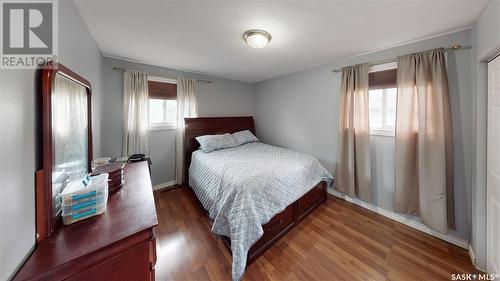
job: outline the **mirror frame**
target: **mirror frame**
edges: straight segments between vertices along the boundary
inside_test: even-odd
[[[36,172],[36,241],[41,242],[52,234],[60,221],[60,215],[56,217],[53,215],[52,196],[52,176],[53,154],[52,119],[51,101],[53,91],[55,76],[59,74],[85,87],[87,94],[88,134],[88,166],[87,168],[90,173],[90,164],[93,158],[92,143],[92,117],[91,84],[87,80],[63,65],[59,63],[56,68],[46,68],[42,69],[41,84],[41,109],[42,119],[41,126],[42,132],[41,147],[42,169]]]

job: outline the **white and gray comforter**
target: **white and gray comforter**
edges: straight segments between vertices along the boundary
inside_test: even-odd
[[[330,173],[321,165],[317,159],[309,155],[257,142],[253,142],[236,147],[206,153],[200,150],[193,152],[189,173],[189,183],[193,190],[213,221],[212,231],[217,234],[226,236],[230,238],[233,258],[232,271],[232,280],[239,280],[243,275],[246,265],[248,249],[263,235],[262,225],[310,190],[321,181],[325,180],[330,183],[333,179]]]

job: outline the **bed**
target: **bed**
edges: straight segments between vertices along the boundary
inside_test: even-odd
[[[233,257],[232,279],[240,280],[246,267],[254,261],[313,210],[327,199],[327,184],[333,180],[331,176],[313,156],[257,142],[252,142],[236,147],[206,153],[198,149],[199,145],[195,138],[199,136],[238,132],[244,130],[248,130],[255,134],[255,125],[252,117],[213,117],[209,118],[185,118],[185,159],[189,185],[212,221],[212,231],[220,237]]]

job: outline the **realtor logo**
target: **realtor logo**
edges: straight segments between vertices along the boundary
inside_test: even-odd
[[[2,17],[1,24],[1,63],[0,68],[9,69],[31,69],[46,66],[55,66],[57,49],[57,1],[40,1],[0,0],[1,13]]]

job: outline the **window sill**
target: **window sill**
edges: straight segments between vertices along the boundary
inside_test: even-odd
[[[395,131],[389,130],[370,130],[370,135],[373,136],[382,136],[391,137],[395,137]]]
[[[149,130],[152,131],[160,131],[175,130],[177,129],[176,126],[168,125],[157,125],[155,126],[150,126]]]

